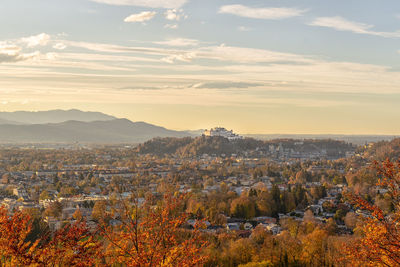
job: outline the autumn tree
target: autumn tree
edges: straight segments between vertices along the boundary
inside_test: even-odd
[[[0,208],[0,248],[1,264],[2,266],[23,265],[29,265],[35,262],[35,252],[38,246],[38,242],[26,242],[30,233],[32,230],[31,220],[30,216],[25,215],[20,212],[15,213],[13,216],[9,216],[8,212],[5,208]]]
[[[256,216],[256,206],[254,201],[250,198],[246,196],[242,196],[232,201],[231,206],[231,215],[238,218],[244,218],[248,219],[252,218]]]
[[[35,240],[30,240],[30,236],[33,229],[33,221],[31,216],[27,213],[18,211],[11,215],[4,208],[0,208],[0,258],[1,266],[92,266],[96,264],[96,259],[101,258],[102,252],[102,245],[95,236],[84,223],[71,224],[52,234],[48,232],[43,232],[39,234]]]
[[[49,242],[39,248],[37,255],[40,265],[47,266],[93,266],[101,263],[103,252],[103,245],[93,233],[89,229],[84,222],[79,222],[77,223],[68,225],[56,232]]]
[[[45,217],[46,216],[48,216],[57,217],[55,218],[61,217],[62,213],[62,208],[63,208],[62,204],[58,201],[54,201],[56,202],[53,202],[48,206],[44,212]]]
[[[327,266],[326,258],[325,257],[327,249],[328,234],[325,230],[319,229],[315,229],[313,232],[305,236],[303,241],[302,248],[302,258],[303,262],[308,264],[311,266]]]
[[[76,210],[72,216],[75,220],[80,221],[82,221],[83,217],[82,212],[81,213],[80,209],[76,209]]]
[[[107,213],[107,208],[106,201],[96,201],[93,207],[91,216],[93,220],[98,221],[103,220],[107,221],[110,219]]]
[[[170,194],[166,194],[162,200],[155,205],[150,199],[141,205],[134,199],[132,199],[133,203],[120,199],[116,205],[112,205],[119,207],[118,213],[120,216],[118,222],[114,226],[106,224],[101,224],[101,232],[108,243],[106,250],[107,259],[107,263],[112,265],[139,266],[200,266],[205,260],[202,251],[206,244],[202,239],[200,233],[197,229],[193,230],[185,230],[183,227],[187,221],[188,215],[183,212],[184,195],[174,196]]]
[[[376,205],[369,202],[357,195],[349,195],[356,206],[361,209],[366,211],[369,215],[364,217],[364,223],[361,229],[362,237],[357,240],[354,245],[347,247],[347,251],[348,259],[356,266],[400,266],[400,176],[400,162],[394,163],[388,160],[380,164],[376,163],[376,167],[381,178],[377,185],[387,189],[394,208],[394,212],[390,214],[386,214],[383,210]]]

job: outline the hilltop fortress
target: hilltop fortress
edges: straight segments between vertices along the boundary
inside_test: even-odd
[[[205,136],[214,137],[212,136],[217,136],[226,138],[229,140],[234,140],[243,139],[243,136],[241,136],[237,134],[234,133],[233,130],[228,131],[228,130],[222,127],[217,127],[209,130],[205,130],[203,134]]]

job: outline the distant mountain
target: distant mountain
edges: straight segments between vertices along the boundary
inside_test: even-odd
[[[197,130],[189,130],[185,131],[187,132],[194,136],[199,136],[203,135],[203,134],[205,130],[206,129],[201,129]]]
[[[0,117],[0,125],[8,124],[15,125],[19,125],[24,123],[15,122],[17,121],[12,121],[4,119],[1,119]]]
[[[0,143],[70,143],[75,142],[98,143],[138,143],[146,141],[156,137],[181,137],[190,136],[188,132],[183,132],[170,130],[143,122],[132,122],[126,119],[113,119],[115,120],[89,122],[75,121],[69,121],[61,123],[21,125],[0,125]]]
[[[73,120],[78,121],[86,122],[99,121],[107,121],[116,119],[117,118],[103,113],[97,112],[86,112],[74,109],[70,110],[55,110],[45,111],[31,112],[27,111],[5,112],[0,112],[0,124],[6,124],[8,123],[2,123],[2,120],[14,122],[9,124],[36,124],[59,123]]]

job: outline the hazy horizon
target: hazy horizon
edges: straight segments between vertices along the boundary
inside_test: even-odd
[[[91,110],[85,110],[87,111],[71,108],[73,109],[38,110],[27,110],[5,111],[0,111],[0,125],[4,124],[8,121],[12,123],[19,123],[15,125],[44,124],[56,124],[71,121],[92,122],[118,119],[126,119],[128,118],[114,116],[111,114],[107,114],[99,111]],[[162,125],[158,125],[148,122],[143,121],[129,120],[132,122],[143,122],[166,128],[169,130],[191,132],[192,134],[196,132],[202,131],[216,127],[223,127],[245,136],[262,139],[294,137],[314,138],[345,137],[383,137],[387,138],[400,136],[396,134],[367,134],[359,133],[361,134],[323,133],[281,133],[277,132],[265,133],[253,133],[239,132],[222,124],[218,125],[211,125],[205,128],[189,129],[173,129]],[[96,114],[101,117],[92,119],[86,117],[81,119],[75,116],[68,119],[68,112],[72,112],[73,111]],[[61,117],[55,117],[57,114],[53,114],[51,121],[46,121],[47,115],[43,118],[35,117],[35,113],[57,112],[60,111],[67,112]],[[32,115],[25,116],[20,114],[22,119],[13,119],[6,116],[2,116],[2,113],[32,113]],[[33,123],[27,121],[34,119]],[[63,119],[66,115],[67,119]]]
[[[0,29],[0,111],[70,109],[101,112],[134,121],[142,121],[176,130],[193,130],[222,126],[243,134],[302,134],[399,135],[400,104],[400,11],[395,9],[399,4],[393,0],[382,3],[371,0],[346,2],[329,2],[297,0],[270,1],[250,0],[197,1],[191,0],[41,0],[35,1],[5,0],[0,4],[2,25],[10,25]]]

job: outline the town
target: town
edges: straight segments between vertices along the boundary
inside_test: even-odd
[[[245,263],[248,259],[238,259],[234,247],[248,243],[249,249],[260,249],[269,242],[280,244],[281,249],[270,248],[274,255],[269,262],[280,265],[289,251],[290,237],[306,246],[305,241],[319,231],[327,235],[319,238],[325,241],[328,235],[333,245],[332,257],[317,260],[340,266],[335,255],[341,253],[338,244],[351,242],[356,237],[363,220],[371,218],[372,213],[355,205],[349,198],[350,194],[364,194],[388,215],[393,211],[387,189],[376,185],[378,176],[371,166],[374,160],[394,159],[399,156],[398,143],[400,139],[358,146],[341,141],[331,140],[299,140],[283,139],[264,141],[243,137],[223,128],[217,128],[197,137],[169,138],[155,138],[139,145],[53,144],[4,144],[0,150],[0,205],[7,209],[10,214],[27,213],[38,222],[40,229],[48,229],[54,232],[83,221],[95,233],[100,226],[116,227],[125,225],[122,207],[127,204],[138,209],[150,201],[154,205],[168,195],[184,196],[184,205],[179,209],[187,215],[182,226],[185,231],[200,231],[216,248],[211,251],[226,250],[226,254],[208,255],[208,266],[233,265],[232,261]],[[386,151],[394,151],[389,156]]]
[[[116,185],[124,190],[118,192],[120,196],[126,198],[134,196],[142,201],[147,193],[158,195],[168,190],[177,190],[182,193],[189,193],[195,196],[188,208],[193,218],[187,223],[193,225],[197,219],[205,219],[208,230],[213,232],[217,230],[240,231],[247,235],[259,224],[275,234],[279,234],[285,221],[289,219],[301,221],[310,216],[320,223],[336,223],[338,232],[347,234],[352,232],[352,227],[345,224],[345,214],[360,214],[359,210],[354,210],[342,197],[342,192],[347,190],[348,184],[346,177],[350,173],[354,162],[367,164],[368,160],[357,154],[353,146],[341,144],[344,148],[337,155],[336,159],[332,160],[333,155],[325,146],[319,149],[320,141],[279,140],[238,154],[208,154],[181,156],[176,154],[157,156],[150,153],[142,154],[144,147],[114,146],[99,148],[89,147],[54,149],[16,147],[2,148],[0,152],[0,174],[1,204],[11,210],[37,209],[51,229],[58,229],[75,219],[78,214],[94,225],[100,203],[105,203],[115,192]],[[245,139],[229,132],[234,138],[211,136],[198,137],[197,139],[227,138],[231,142]],[[206,202],[217,195],[222,198],[217,210]],[[261,196],[266,192],[277,195],[277,199]],[[221,128],[217,128],[222,135],[226,134]],[[289,197],[295,192],[296,198]],[[282,203],[282,196],[287,198]],[[119,218],[111,218],[116,222]]]

